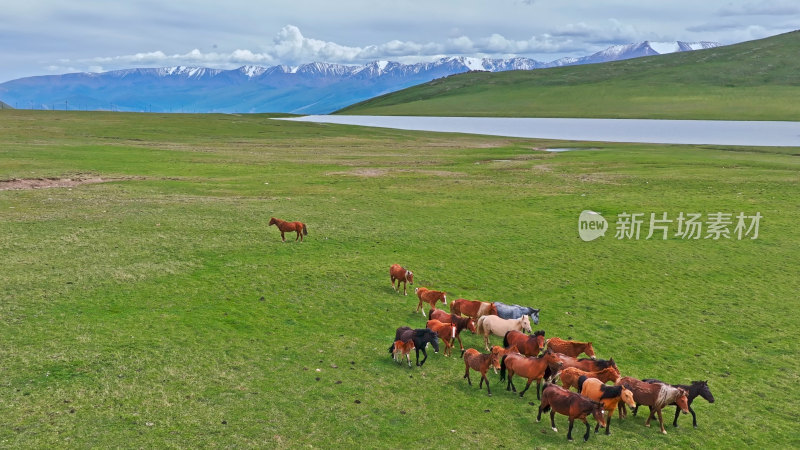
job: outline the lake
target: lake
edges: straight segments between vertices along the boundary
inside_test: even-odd
[[[756,121],[670,120],[630,119],[524,118],[429,117],[417,116],[357,116],[335,115],[310,115],[295,118],[281,119],[310,122],[342,124],[410,130],[463,133],[515,137],[586,141],[713,145],[800,147],[800,122]]]

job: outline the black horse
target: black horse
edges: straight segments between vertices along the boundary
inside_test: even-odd
[[[691,407],[692,402],[696,397],[700,396],[710,403],[714,403],[715,400],[706,381],[692,381],[691,385],[673,385],[673,386],[685,389],[688,393],[688,399],[689,411],[692,415],[693,419],[693,426],[697,428],[696,414]],[[678,426],[677,422],[680,414],[680,410],[676,405],[676,412],[673,424],[674,428]],[[656,379],[644,379],[643,381],[650,383],[657,383],[668,384]],[[633,415],[635,416],[638,409],[638,404],[637,407],[633,408]]]
[[[395,339],[389,349],[389,353],[393,355],[394,349],[394,341],[400,340],[404,341],[413,340],[416,352],[416,366],[422,366],[427,358],[427,353],[425,347],[429,342],[433,347],[436,354],[439,350],[438,340],[439,342],[438,334],[429,328],[415,329],[405,326],[403,327],[399,327],[396,331]],[[421,349],[424,356],[421,364],[419,360],[419,353]]]
[[[502,318],[507,319],[517,319],[525,315],[529,315],[532,322],[535,324],[539,324],[539,309],[517,305],[509,305],[499,302],[494,302],[497,309],[497,315]]]

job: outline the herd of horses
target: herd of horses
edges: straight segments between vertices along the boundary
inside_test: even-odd
[[[666,434],[661,410],[675,404],[676,409],[673,425],[677,427],[680,413],[692,413],[693,427],[697,427],[696,415],[690,404],[699,396],[713,404],[714,398],[706,381],[694,381],[689,385],[672,385],[656,379],[639,379],[622,375],[613,358],[607,360],[597,359],[592,342],[566,340],[556,337],[545,338],[544,330],[533,331],[530,325],[539,323],[539,309],[517,305],[462,299],[452,300],[448,312],[435,308],[438,301],[447,306],[446,292],[419,287],[415,289],[419,301],[415,312],[421,311],[427,320],[424,328],[400,327],[396,329],[395,338],[388,351],[395,360],[402,363],[403,358],[411,368],[410,350],[416,351],[416,365],[421,367],[428,358],[426,348],[429,343],[438,354],[440,341],[445,343],[444,356],[450,356],[457,339],[465,367],[464,379],[472,386],[470,371],[480,372],[479,390],[486,384],[487,394],[491,396],[490,381],[487,375],[490,368],[506,383],[506,390],[517,393],[514,376],[526,380],[525,388],[517,394],[522,398],[535,380],[537,397],[541,402],[538,409],[537,422],[541,420],[542,413],[549,412],[552,430],[556,431],[555,413],[567,416],[569,421],[567,439],[571,441],[574,420],[582,421],[586,427],[584,442],[590,437],[590,426],[587,417],[592,416],[596,422],[595,433],[603,426],[609,435],[612,415],[616,411],[620,420],[626,418],[628,406],[635,417],[639,406],[646,405],[651,409],[644,425],[649,427],[652,419],[658,417],[661,432]],[[393,289],[399,293],[401,280],[405,296],[407,283],[413,285],[413,273],[396,263],[389,269]],[[465,329],[482,337],[486,354],[474,348],[464,349],[460,334]],[[491,345],[490,335],[503,337],[502,345]],[[423,303],[430,305],[429,315],[422,309]]]

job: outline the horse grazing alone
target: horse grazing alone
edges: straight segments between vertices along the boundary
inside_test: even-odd
[[[457,315],[448,313],[442,310],[434,309],[430,309],[429,319],[435,319],[445,323],[450,323],[456,326],[455,338],[459,341],[462,358],[465,351],[460,336],[460,332],[465,328],[474,334],[476,333],[476,327],[473,319],[468,317],[461,317]]]
[[[546,341],[546,346],[553,351],[573,357],[577,357],[582,353],[584,353],[592,359],[596,359],[593,347],[591,342],[583,342],[567,340],[564,340],[554,336]]]
[[[470,369],[481,372],[481,380],[478,386],[480,390],[484,381],[486,382],[488,396],[491,396],[488,377],[485,375],[490,366],[496,371],[500,368],[499,359],[504,350],[499,347],[494,347],[488,354],[481,354],[478,350],[471,348],[467,349],[463,356],[465,364],[465,374],[463,378],[467,379],[471,387],[471,380],[469,375]]]
[[[544,346],[544,340],[545,330],[538,330],[529,336],[519,331],[511,330],[504,335],[503,345],[506,349],[511,346],[516,346],[519,350],[520,353],[526,356],[538,356]]]
[[[594,378],[589,378],[585,376],[580,376],[578,384],[578,389],[581,395],[603,404],[603,408],[608,414],[606,427],[606,435],[610,435],[610,428],[611,418],[618,405],[621,401],[633,408],[636,406],[632,392],[623,386],[607,386],[601,380]],[[599,429],[599,422],[595,428],[595,434]]]
[[[550,411],[551,423],[552,429],[556,432],[558,431],[555,425],[554,418],[556,412],[565,415],[569,418],[569,427],[567,437],[567,441],[572,441],[571,433],[575,419],[581,420],[586,426],[586,432],[583,437],[584,441],[587,441],[590,435],[590,427],[586,419],[590,413],[600,426],[606,426],[603,405],[581,395],[564,389],[556,385],[546,383],[542,393],[542,397],[537,417],[537,422],[541,421],[541,416],[542,412]]]
[[[422,366],[428,357],[425,348],[429,342],[433,347],[435,352],[438,353],[439,349],[438,340],[438,335],[428,328],[420,329],[412,329],[406,326],[404,327],[399,327],[396,331],[395,342],[399,340],[404,342],[413,341],[416,352],[416,366]],[[394,341],[389,350],[389,354],[394,354],[395,346]],[[420,364],[419,355],[420,349],[423,353],[424,357]]]
[[[675,387],[661,383],[648,383],[632,377],[622,377],[616,384],[625,387],[633,392],[635,403],[642,405],[646,405],[650,407],[650,414],[645,422],[645,426],[649,427],[651,420],[657,413],[662,434],[666,434],[663,423],[663,418],[660,410],[665,406],[675,403],[681,410],[684,414],[688,412],[688,398],[687,393],[684,389]],[[619,411],[620,418],[624,417],[627,412],[624,404],[619,404]]]
[[[693,425],[696,429],[697,427],[696,415],[691,406],[694,399],[699,396],[703,398],[710,403],[714,403],[715,400],[709,388],[707,381],[692,381],[690,385],[672,385],[672,386],[685,389],[687,392],[687,404],[689,413],[691,413],[693,420]],[[676,404],[675,416],[673,422],[673,427],[678,427],[678,418],[680,414],[680,409]],[[644,379],[643,381],[650,383],[664,383],[656,379]],[[638,409],[638,405],[633,408],[633,415],[635,416]]]
[[[487,351],[490,347],[489,335],[493,334],[500,337],[505,337],[506,333],[511,330],[531,332],[531,326],[528,316],[523,316],[518,319],[503,319],[495,315],[487,315],[479,318],[476,324],[477,333],[483,336]]]
[[[415,347],[413,340],[409,340],[408,342],[403,342],[402,340],[398,340],[394,342],[393,353],[393,357],[396,362],[402,363],[403,355],[407,359],[409,368],[411,367],[410,356],[410,351],[414,349]]]
[[[299,238],[302,243],[303,239],[303,235],[307,235],[307,229],[305,224],[301,222],[297,221],[293,222],[289,222],[279,219],[272,217],[269,222],[268,226],[274,225],[278,228],[281,233],[281,238],[285,243],[285,239],[284,232],[297,232],[296,242]]]
[[[435,303],[440,300],[446,305],[447,303],[446,297],[446,293],[442,291],[429,290],[425,287],[415,288],[415,292],[419,299],[418,307],[414,312],[421,311],[425,318],[425,313],[422,307],[423,302],[430,303],[431,308],[435,308]]]
[[[450,356],[452,351],[451,350],[453,346],[453,340],[455,339],[456,329],[455,325],[448,323],[443,323],[435,319],[427,320],[426,327],[436,332],[440,339],[444,341],[445,345],[444,354],[446,356]]]
[[[395,291],[399,292],[399,287],[401,280],[403,283],[403,294],[407,296],[406,287],[406,283],[413,284],[413,274],[411,271],[407,270],[398,264],[393,264],[390,268],[390,274],[391,282],[392,286]],[[395,280],[397,280],[397,286],[395,289]]]
[[[453,314],[468,316],[476,320],[485,315],[497,315],[497,309],[494,303],[488,302],[475,301],[464,299],[457,299],[451,303],[450,310]]]
[[[560,371],[559,376],[562,386],[566,389],[573,387],[580,391],[578,383],[580,378],[584,376],[588,378],[594,378],[599,380],[603,383],[610,381],[616,382],[620,377],[620,373],[616,367],[607,367],[599,371],[586,371],[573,367],[569,367]]]
[[[516,388],[513,383],[513,377],[515,374],[527,379],[527,383],[525,389],[518,394],[521,398],[528,389],[534,379],[537,381],[537,400],[540,396],[539,389],[547,367],[554,371],[558,371],[561,367],[561,363],[555,355],[551,353],[538,357],[527,357],[519,353],[513,353],[507,352],[505,356],[501,359],[500,376],[501,380],[505,379],[505,371],[508,370],[508,380],[507,389],[516,392]]]
[[[505,319],[516,319],[521,317],[524,315],[528,315],[535,325],[539,323],[539,309],[517,305],[508,305],[501,302],[494,302],[497,309],[497,315]]]

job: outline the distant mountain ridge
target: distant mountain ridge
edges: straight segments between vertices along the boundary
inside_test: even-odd
[[[165,112],[217,112],[226,113],[285,112],[307,114],[328,113],[357,102],[446,76],[475,70],[495,72],[515,70],[530,70],[571,65],[599,63],[654,55],[717,47],[718,43],[706,42],[689,43],[680,41],[665,43],[645,41],[637,44],[614,46],[583,58],[564,58],[546,63],[523,57],[504,59],[461,57],[447,57],[431,62],[406,64],[390,61],[376,61],[363,65],[347,65],[315,62],[294,67],[280,65],[268,67],[244,66],[231,70],[184,66],[119,70],[101,73],[77,73],[23,78],[0,84],[0,98],[11,106],[36,109],[74,109]]]

